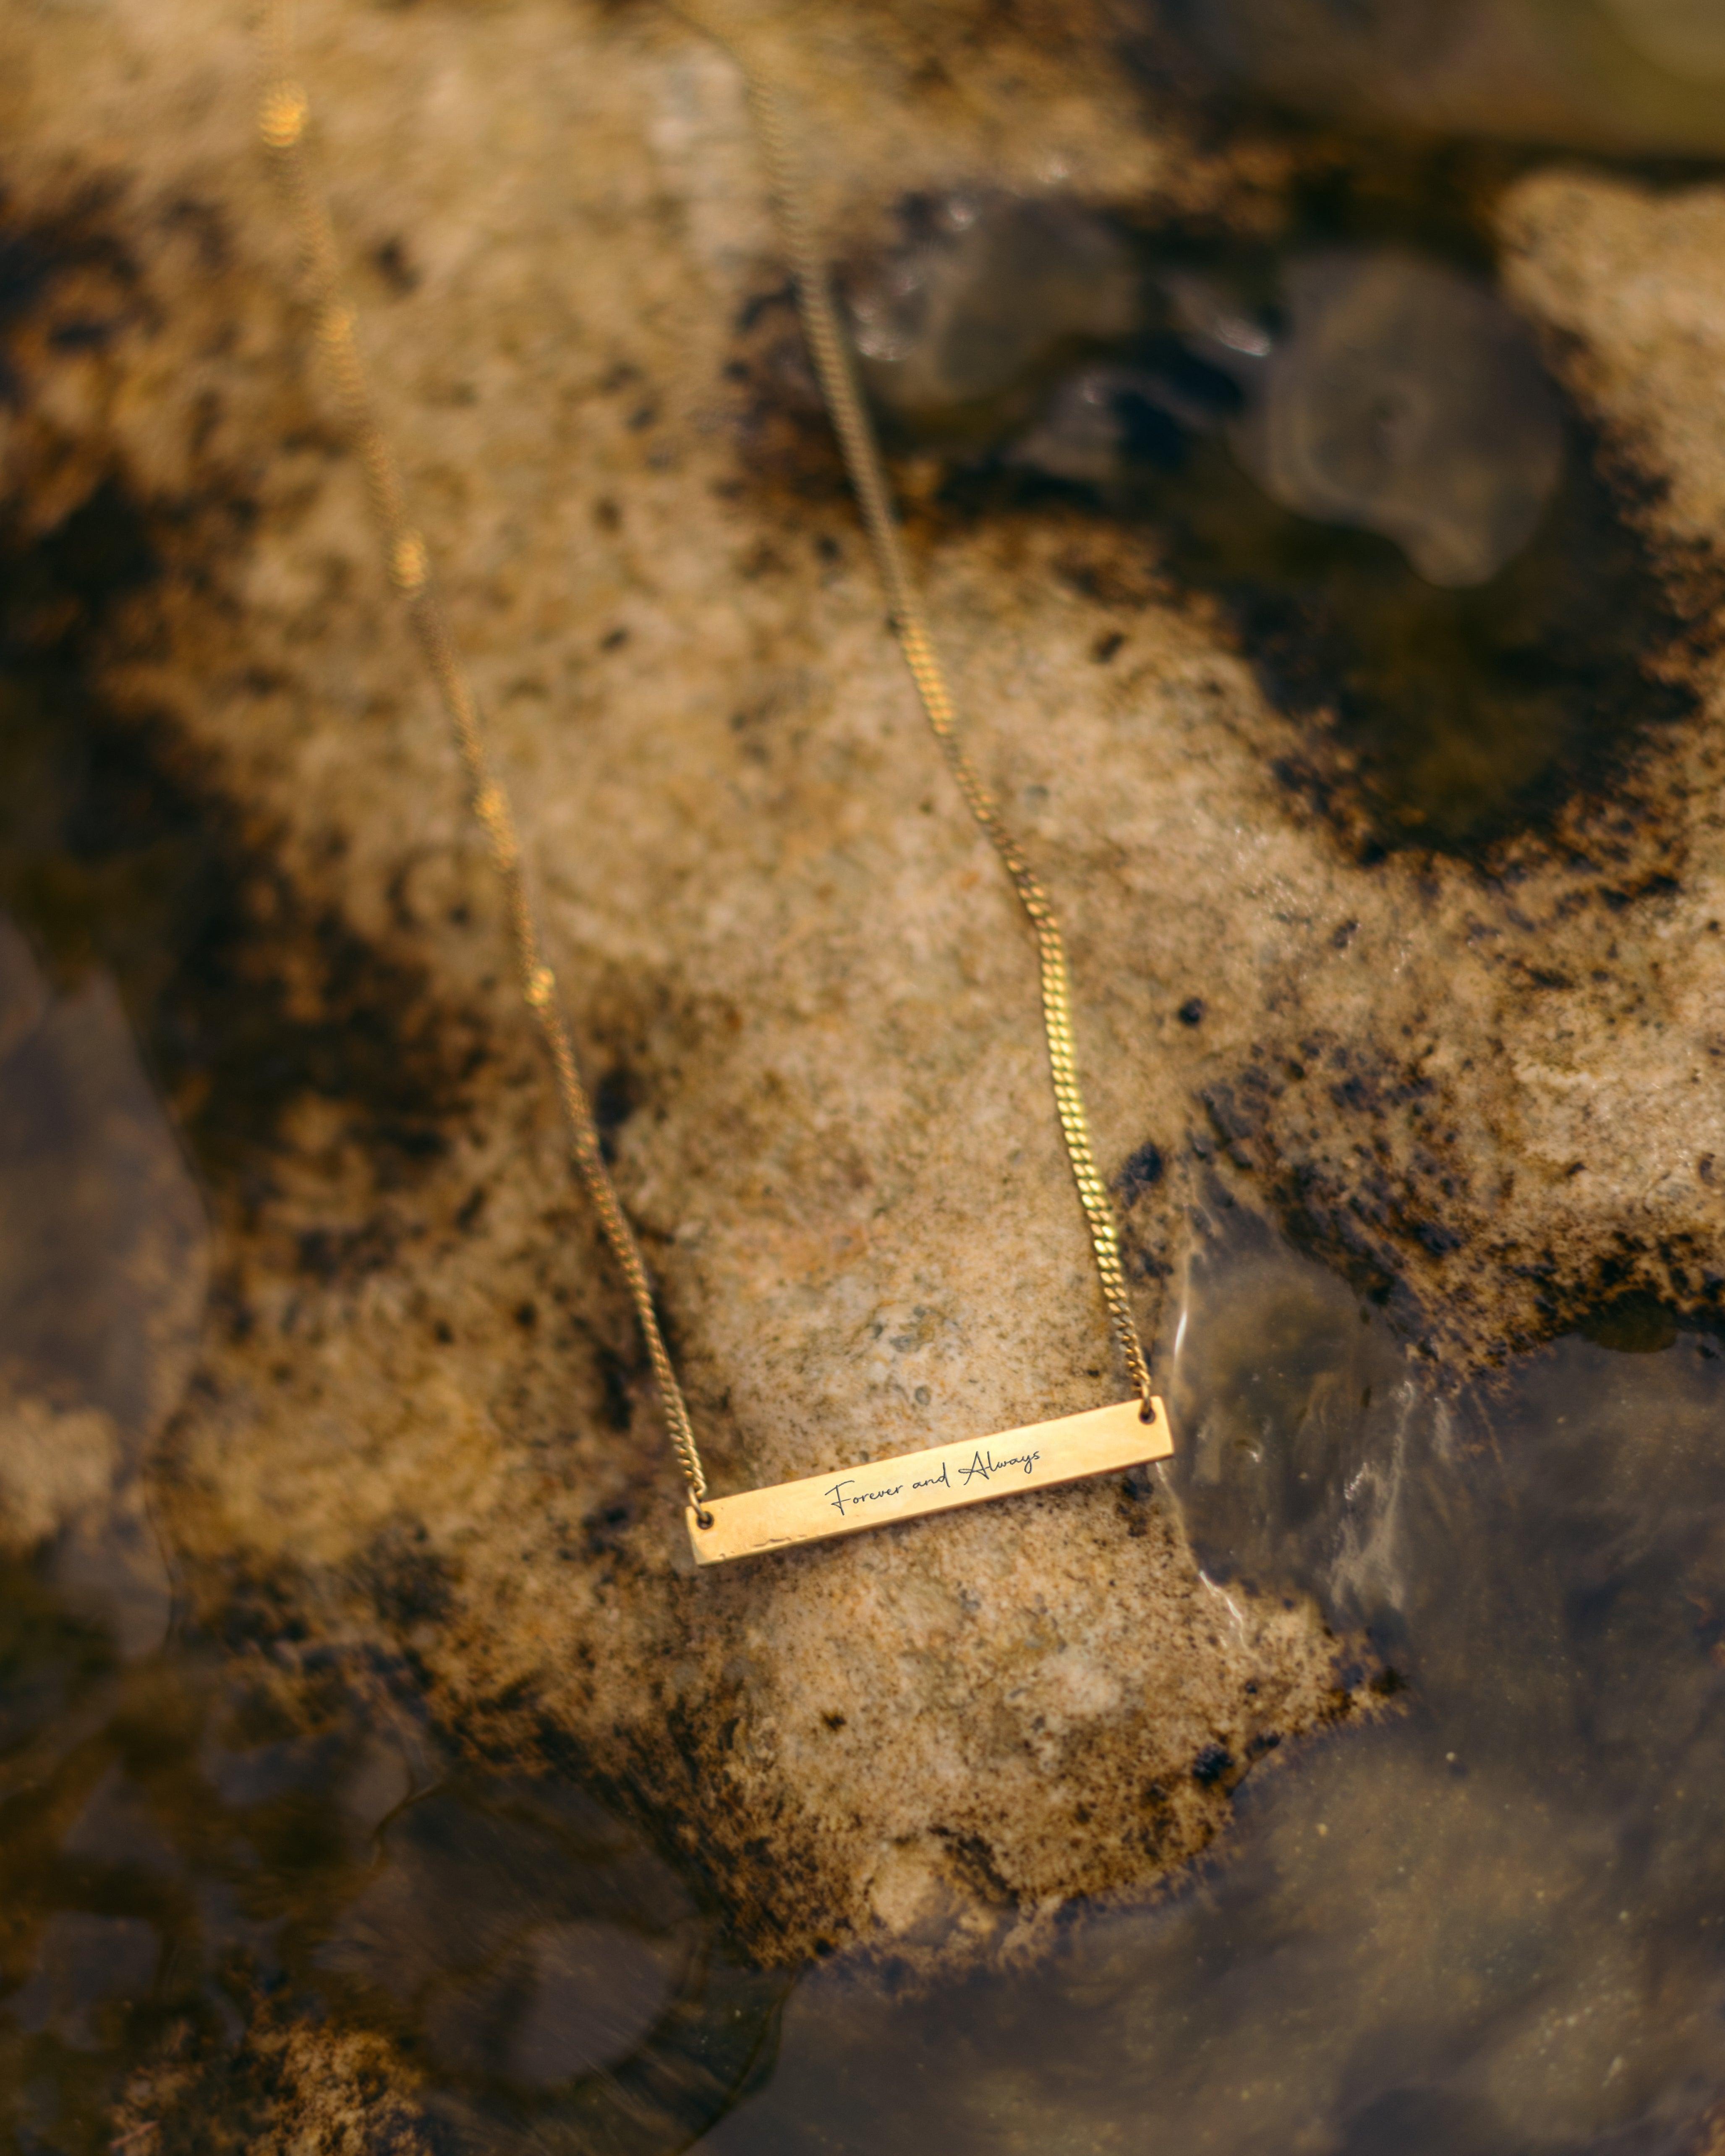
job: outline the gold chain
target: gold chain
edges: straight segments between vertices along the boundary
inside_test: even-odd
[[[1061,930],[1051,899],[1004,822],[997,803],[973,766],[958,736],[957,707],[911,572],[877,442],[834,300],[824,258],[809,213],[783,101],[770,77],[731,18],[679,5],[683,18],[730,52],[746,82],[808,344],[886,591],[893,625],[927,719],[965,803],[999,856],[1034,931],[1038,950],[1043,1016],[1052,1082],[1063,1138],[1086,1218],[1110,1324],[1141,1402],[1148,1409],[1153,1382],[1123,1279],[1117,1222],[1096,1165],[1078,1074],[1070,976]]]
[[[508,795],[492,772],[481,711],[447,623],[423,539],[407,516],[398,468],[380,425],[356,337],[354,311],[343,297],[339,256],[327,207],[310,170],[304,143],[310,115],[306,93],[292,74],[291,0],[271,0],[268,23],[270,72],[259,114],[263,138],[279,161],[312,293],[318,331],[366,480],[391,579],[403,598],[459,749],[474,811],[485,830],[504,891],[521,991],[552,1064],[574,1163],[627,1286],[649,1354],[660,1406],[694,1507],[701,1512],[707,1486],[691,1420],[661,1330],[644,1262],[604,1161],[593,1111],[582,1080],[552,967],[547,963]]]
[[[651,1364],[661,1409],[692,1503],[704,1526],[706,1484],[688,1411],[662,1334],[647,1269],[603,1158],[597,1127],[536,917],[509,798],[491,769],[482,714],[446,619],[424,542],[407,514],[399,473],[377,416],[342,282],[332,223],[306,158],[309,98],[293,73],[292,0],[269,0],[269,75],[259,109],[260,131],[280,167],[311,290],[318,333],[364,475],[391,582],[402,597],[460,752],[475,814],[485,830],[504,891],[521,991],[552,1061],[575,1167],[628,1288]],[[804,205],[781,100],[770,80],[731,29],[689,13],[686,19],[731,50],[746,79],[810,350],[888,598],[892,621],[926,716],[966,804],[1001,860],[1036,938],[1045,1035],[1058,1115],[1113,1333],[1147,1419],[1153,1383],[1124,1282],[1116,1221],[1095,1160],[1078,1075],[1069,973],[1063,938],[1050,897],[1011,835],[958,738],[957,709],[908,566],[880,456],[833,300],[823,257]]]

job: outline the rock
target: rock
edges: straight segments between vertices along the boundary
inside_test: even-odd
[[[23,937],[12,922],[0,916],[0,1062],[35,1029],[47,1008],[47,988]]]
[[[55,998],[16,929],[0,925],[0,1197],[9,1227],[0,1261],[0,1552],[19,1558],[47,1551],[49,1573],[70,1606],[111,1630],[129,1656],[157,1646],[167,1630],[172,1594],[162,1553],[146,1514],[138,1469],[182,1391],[196,1353],[207,1279],[206,1220],[182,1151],[142,1066],[112,983],[97,976]],[[9,1051],[3,1049],[8,1014],[15,1018]]]
[[[512,2036],[507,2070],[511,2078],[526,2087],[551,2087],[616,2065],[634,2053],[673,1996],[673,1974],[651,1943],[615,1925],[583,1921],[542,1927],[532,1936],[529,1999],[525,2018]]]
[[[1370,126],[1560,144],[1609,151],[1717,155],[1725,138],[1717,94],[1721,35],[1711,0],[1580,0],[1558,8],[1537,0],[1219,0],[1219,5],[1163,0],[1155,12],[1158,57],[1183,44],[1200,72],[1282,105]]]
[[[1609,16],[1629,42],[1658,67],[1676,76],[1708,85],[1725,81],[1725,26],[1710,0],[1604,0]]]
[[[1712,253],[1725,227],[1725,194],[1715,185],[1661,194],[1640,186],[1560,170],[1533,175],[1510,192],[1500,213],[1510,296],[1548,330],[1566,357],[1566,368],[1589,405],[1601,415],[1620,452],[1646,472],[1660,498],[1646,512],[1674,572],[1703,579],[1697,600],[1712,597],[1704,578],[1717,552],[1725,491],[1725,440],[1720,434],[1714,365],[1725,331],[1725,279]]]
[[[47,228],[99,172],[119,178],[99,216],[127,267],[48,285],[19,345],[8,483],[46,533],[105,480],[138,507],[157,557],[101,649],[101,691],[247,833],[255,955],[307,1024],[361,1025],[329,952],[369,951],[383,1056],[439,1072],[430,1142],[407,1148],[340,1075],[295,1090],[271,1129],[266,1173],[218,1177],[219,1317],[164,1455],[158,1493],[195,1609],[236,1632],[377,1641],[459,1742],[576,1769],[646,1818],[764,1961],[860,1939],[920,1969],[1034,1947],[1071,1896],[1141,1892],[1219,1829],[1245,1763],[1355,1707],[1311,1604],[1210,1593],[1153,1484],[1097,1484],[697,1579],[680,1554],[679,1494],[622,1297],[567,1178],[551,1095],[509,983],[496,898],[439,716],[382,580],[250,128],[251,52],[205,0],[28,15],[9,96],[15,216]],[[724,60],[670,19],[515,0],[479,18],[306,10],[305,66],[378,388],[516,800],[549,941],[721,1491],[1096,1403],[1119,1389],[1046,1094],[1031,952],[998,873],[945,783],[882,626],[882,599],[823,437],[775,463],[741,339],[783,286],[737,84]],[[1360,855],[1283,773],[1322,745],[1271,710],[1209,611],[1169,598],[1144,536],[1065,511],[916,525],[916,547],[980,760],[1066,912],[1099,1150],[1125,1194],[1133,1288],[1147,1330],[1182,1244],[1189,1168],[1217,1152],[1440,1364],[1468,1369],[1564,1325],[1609,1280],[1710,1308],[1720,1293],[1725,1114],[1707,1075],[1725,1009],[1707,731],[1676,726],[1638,744],[1630,778],[1493,859]],[[847,259],[891,244],[901,197],[972,184],[1183,210],[1229,198],[1219,164],[1141,131],[1135,107],[1076,32],[1055,61],[1004,33],[951,101],[928,53],[972,69],[959,25],[937,10],[906,29],[867,13],[799,16],[784,64],[821,156],[811,197]],[[1657,371],[1627,386],[1592,354],[1617,302],[1573,266],[1533,193],[1511,204],[1527,305],[1554,278],[1583,328],[1574,377],[1625,439]],[[1717,282],[1665,279],[1675,228],[1714,213],[1625,196],[1663,354],[1725,322]],[[1725,431],[1712,377],[1692,424]]]
[[[185,1867],[178,1854],[163,1834],[139,1791],[129,1783],[121,1769],[114,1767],[104,1776],[59,1845],[64,1855],[105,1866],[120,1866],[169,1877],[182,1876]]]
[[[1291,327],[1261,368],[1249,410],[1233,431],[1243,461],[1274,498],[1302,515],[1376,531],[1395,541],[1428,582],[1453,588],[1487,583],[1527,545],[1556,485],[1563,459],[1563,432],[1555,399],[1524,326],[1480,283],[1398,249],[1333,251],[1294,258],[1283,273]]]
[[[34,1968],[24,1985],[5,2002],[8,2014],[26,2034],[48,2033],[72,2050],[90,2051],[102,2048],[101,2024],[146,2002],[160,1960],[161,1942],[154,1927],[141,1919],[64,1912],[51,1917],[41,1937]]]
[[[92,105],[38,95],[28,124],[39,173],[109,112],[132,177],[133,249],[167,281],[147,323],[113,292],[113,331],[89,363],[43,360],[13,472],[22,486],[65,455],[121,463],[146,496],[182,495],[197,458],[257,503],[257,542],[228,549],[240,613],[213,612],[177,566],[138,608],[152,646],[123,639],[108,692],[166,721],[273,844],[281,875],[394,954],[440,1024],[481,1039],[436,1150],[388,1191],[362,1121],[335,1098],[292,1102],[261,1195],[221,1188],[224,1318],[176,1432],[161,1502],[203,1609],[268,1586],[315,1625],[379,1629],[424,1661],[439,1714],[488,1747],[572,1753],[712,1880],[752,1950],[768,1958],[921,1922],[931,1892],[956,1914],[956,1939],[923,1931],[925,1960],[1031,1937],[1068,1893],[1149,1879],[1215,1830],[1229,1795],[1192,1762],[1342,1712],[1328,1639],[1309,1609],[1264,1607],[1244,1633],[1219,1619],[1153,1492],[1109,1484],[710,1580],[683,1577],[677,1495],[624,1306],[563,1167],[554,1111],[501,970],[495,897],[468,825],[441,726],[372,578],[372,549],[288,292],[280,215],[250,143],[238,57],[187,23],[167,53],[140,16],[80,61],[47,17],[38,85],[64,61]],[[812,516],[740,485],[722,373],[733,313],[773,264],[736,80],[707,49],[657,20],[604,25],[531,5],[501,20],[456,133],[384,181],[369,151],[418,135],[439,82],[475,58],[454,23],[375,73],[311,19],[307,49],[343,218],[373,183],[357,249],[396,244],[443,313],[429,346],[380,300],[367,329],[418,491],[444,469],[454,522],[433,533],[518,788],[557,952],[588,1060],[613,1099],[619,1171],[653,1255],[720,1488],[1091,1403],[1117,1391],[1043,1075],[1031,956],[1008,899],[946,793],[880,628],[880,594],[841,501]],[[1139,186],[1156,160],[1081,74],[1006,158],[1005,181],[1027,185],[1040,160]],[[896,119],[845,151],[845,182],[887,153],[891,190],[976,157],[962,136],[923,136],[910,165]],[[553,262],[607,199],[617,241],[572,286]],[[510,244],[494,248],[472,191],[501,151],[506,135]],[[669,244],[647,241],[665,189],[709,206]],[[423,405],[388,371],[434,350]],[[208,246],[171,204],[221,202]],[[135,447],[90,432],[121,406],[139,418]],[[738,574],[761,542],[788,551],[762,578]],[[1104,1109],[1115,1150],[1142,1116]]]
[[[393,2156],[426,2156],[442,2143],[424,2122],[415,2076],[385,2036],[290,2020],[262,2001],[255,2020],[237,2049],[197,2043],[183,2024],[172,2032],[158,2063],[132,2076],[114,2112],[115,2137],[127,2148],[149,2149],[151,2155],[293,2156],[310,2148],[336,2156],[365,2156],[385,2149]]]
[[[852,280],[846,298],[869,390],[889,410],[916,422],[953,424],[972,408],[1010,397],[1021,403],[1033,395],[1040,376],[1063,351],[1129,334],[1142,316],[1140,275],[1125,243],[1096,218],[1060,200],[1014,199],[987,191],[951,194],[922,210],[919,232],[865,275]]]
[[[58,1414],[43,1401],[28,1398],[10,1403],[0,1433],[0,1537],[8,1554],[27,1556],[89,1514],[105,1507],[112,1497],[120,1466],[117,1434],[110,1418],[94,1409]]]

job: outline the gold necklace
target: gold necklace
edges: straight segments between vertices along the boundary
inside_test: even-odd
[[[685,17],[731,51],[744,74],[811,355],[888,599],[891,618],[927,721],[964,802],[1003,865],[1037,942],[1044,1027],[1056,1109],[1111,1330],[1136,1397],[1094,1410],[730,1496],[711,1498],[691,1418],[659,1322],[650,1279],[608,1170],[531,900],[510,800],[490,766],[481,715],[437,593],[426,547],[408,514],[397,465],[376,414],[342,283],[332,221],[306,157],[309,98],[292,71],[292,0],[270,0],[267,23],[270,72],[259,111],[260,133],[279,163],[311,289],[318,331],[363,471],[392,582],[402,598],[458,744],[475,813],[503,886],[521,992],[551,1060],[577,1171],[629,1291],[650,1363],[661,1412],[687,1488],[687,1526],[696,1562],[709,1564],[1142,1464],[1173,1452],[1167,1409],[1156,1394],[1125,1286],[1116,1221],[1096,1163],[1080,1084],[1065,944],[1051,899],[1006,827],[958,738],[956,706],[909,568],[880,454],[803,200],[780,95],[734,27]]]

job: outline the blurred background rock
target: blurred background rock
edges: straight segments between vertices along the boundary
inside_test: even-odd
[[[1384,135],[1409,129],[1435,134],[1480,134],[1513,141],[1607,151],[1704,157],[1725,151],[1725,123],[1717,94],[1725,79],[1725,38],[1712,0],[1161,0],[1154,28],[1177,39],[1195,81]],[[1148,66],[1158,74],[1168,65],[1161,38],[1152,36]]]

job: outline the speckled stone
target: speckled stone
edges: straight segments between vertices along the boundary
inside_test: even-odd
[[[172,1585],[149,1524],[141,1470],[182,1393],[198,1353],[208,1281],[208,1227],[201,1199],[177,1138],[144,1068],[113,984],[97,976],[56,995],[14,927],[0,916],[0,1205],[8,1229],[0,1255],[0,1556],[44,1563],[64,1602],[109,1630],[129,1659],[155,1650],[166,1635],[172,1611]]]
[[[263,2005],[243,2041],[235,2048],[196,2046],[184,2027],[171,2032],[157,2061],[131,2076],[113,2112],[113,2133],[122,2146],[155,2156],[223,2156],[244,2150],[247,2156],[427,2156],[435,2144],[418,2110],[414,2078],[386,2039],[369,2032],[345,2031],[290,2020]]]
[[[107,692],[229,800],[289,888],[388,958],[402,999],[382,1016],[452,1073],[439,1144],[403,1166],[354,1102],[309,1093],[286,1114],[265,1178],[215,1194],[225,1252],[202,1365],[162,1466],[161,1504],[193,1598],[407,1650],[445,1725],[477,1745],[578,1763],[701,1871],[762,1958],[859,1938],[921,1961],[1029,1947],[1070,1896],[1140,1889],[1211,1837],[1249,1761],[1353,1706],[1314,1611],[1211,1592],[1161,1494],[1111,1481],[696,1579],[626,1310],[567,1178],[546,1079],[509,992],[496,906],[441,722],[382,580],[250,128],[254,57],[233,14],[201,0],[28,10],[13,0],[4,104],[16,217],[81,215],[123,246],[53,284],[20,334],[8,480],[44,529],[111,470],[149,507],[167,573],[139,596],[105,668]],[[998,871],[941,774],[883,626],[881,598],[827,450],[784,457],[757,369],[727,374],[752,303],[781,286],[737,80],[725,59],[666,16],[516,1],[405,12],[307,6],[305,62],[378,385],[517,805],[555,956],[720,1490],[1096,1404],[1117,1389],[1045,1087],[1031,952]],[[1325,747],[1273,714],[1205,608],[1170,598],[1142,539],[1055,511],[915,536],[979,758],[1064,906],[1100,1154],[1122,1186],[1144,1326],[1181,1247],[1183,1163],[1218,1150],[1322,1253],[1378,1285],[1407,1336],[1458,1365],[1550,1332],[1604,1285],[1635,1280],[1692,1304],[1725,1279],[1725,1120],[1715,1076],[1725,1009],[1713,747],[1703,726],[1666,732],[1611,802],[1579,804],[1558,843],[1511,847],[1492,872],[1399,855],[1368,865],[1282,773]],[[866,247],[903,189],[988,181],[1099,199],[1240,206],[1258,182],[1144,127],[1105,50],[1034,21],[983,40],[968,13],[802,10],[785,61],[823,151],[815,203],[844,250]],[[1521,292],[1645,472],[1662,470],[1651,369],[1616,370],[1574,210],[1566,228],[1532,183],[1512,208]],[[1722,213],[1610,194],[1672,352],[1725,334],[1718,272],[1653,289],[1681,221]],[[309,1013],[327,996],[316,947],[273,944],[260,897],[259,942]],[[1694,427],[1725,436],[1725,389],[1696,365]]]

